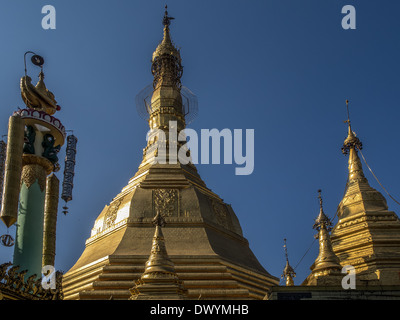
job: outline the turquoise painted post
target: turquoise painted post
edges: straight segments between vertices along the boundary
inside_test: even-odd
[[[22,184],[20,194],[20,203],[18,215],[14,253],[13,265],[20,265],[19,271],[28,270],[25,276],[26,280],[31,274],[36,274],[38,279],[41,277],[42,265],[43,239],[44,208],[45,194],[45,190],[42,191],[37,180],[28,188],[24,181]]]

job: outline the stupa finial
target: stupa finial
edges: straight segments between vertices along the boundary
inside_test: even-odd
[[[158,85],[162,84],[170,86],[172,85],[181,88],[180,78],[182,77],[183,68],[181,64],[181,60],[180,51],[176,48],[172,42],[169,30],[170,21],[175,18],[168,16],[167,6],[165,6],[165,11],[163,19],[164,30],[163,39],[154,52],[152,58],[152,73],[154,77],[153,86],[154,90]]]
[[[349,156],[349,182],[356,180],[366,181],[362,168],[362,165],[357,153],[357,150],[362,150],[363,145],[360,140],[352,130],[350,121],[348,100],[346,100],[347,115],[348,117],[345,123],[348,123],[348,135],[344,141],[342,148],[342,153]]]
[[[170,25],[170,20],[176,19],[173,17],[168,16],[167,5],[165,5],[165,12],[163,20],[163,24],[166,28],[167,27]]]
[[[348,124],[348,135],[344,142],[342,149],[342,153],[344,154],[348,154],[350,150],[350,149],[361,150],[362,148],[362,143],[359,138],[357,138],[355,133],[352,131],[351,127],[351,123],[349,113],[349,100],[346,100],[347,118],[344,122]]]
[[[281,277],[286,279],[286,286],[293,286],[294,284],[293,276],[294,278],[296,275],[295,271],[294,270],[289,263],[287,248],[286,239],[285,237],[284,242],[284,247],[286,262],[285,269],[284,267],[283,273]]]
[[[320,211],[318,216],[315,221],[313,228],[317,230],[320,230],[321,228],[325,228],[329,231],[330,231],[332,224],[330,220],[325,214],[323,210],[323,202],[321,194],[322,190],[320,188],[318,191],[318,196],[320,208]]]

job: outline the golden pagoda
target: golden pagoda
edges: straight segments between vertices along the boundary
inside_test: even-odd
[[[332,228],[332,223],[323,210],[321,192],[321,190],[318,190],[319,194],[320,211],[318,216],[315,221],[313,228],[318,231],[317,237],[319,244],[319,254],[315,261],[310,268],[312,272],[301,285],[327,286],[328,285],[340,285],[342,277],[340,261],[333,251],[329,233]]]
[[[332,223],[323,211],[322,199],[320,195],[320,212],[313,227],[318,231],[319,254],[311,268],[311,273],[300,286],[287,285],[270,287],[264,299],[268,300],[400,300],[400,221],[398,217],[393,211],[389,211],[386,200],[381,193],[371,187],[363,172],[362,166],[358,153],[362,148],[362,143],[353,131],[348,116],[348,135],[344,142],[342,152],[349,155],[348,166],[349,171],[345,194],[337,209],[338,221],[331,230]],[[350,288],[347,282],[350,276],[354,276],[355,286]],[[353,275],[346,274],[349,269]]]
[[[220,197],[208,188],[191,162],[184,164],[178,161],[171,161],[170,149],[184,144],[169,136],[170,121],[176,124],[178,134],[186,125],[181,93],[181,83],[182,69],[180,51],[173,45],[170,35],[170,22],[171,18],[166,10],[163,21],[164,29],[163,39],[152,55],[152,73],[154,78],[148,122],[151,130],[162,130],[165,135],[163,139],[155,135],[150,135],[146,147],[143,151],[143,159],[136,174],[130,179],[128,183],[101,212],[95,222],[85,248],[77,262],[63,277],[63,299],[130,299],[133,290],[135,294],[146,291],[150,283],[143,277],[151,249],[154,232],[153,220],[158,211],[167,224],[162,231],[169,258],[173,263],[176,276],[183,282],[185,290],[184,299],[263,299],[269,286],[278,285],[278,279],[270,275],[258,261],[249,247],[249,243],[243,236],[240,224],[230,205],[225,203]],[[162,155],[166,156],[165,164],[155,160]],[[166,148],[159,148],[160,144]]]
[[[371,187],[363,172],[362,165],[358,153],[362,148],[362,143],[352,130],[350,121],[348,117],[348,135],[344,142],[342,152],[349,155],[348,164],[349,172],[345,195],[339,205],[338,212],[338,221],[331,233],[331,238],[333,250],[340,260],[341,266],[350,265],[356,269],[357,282],[363,285],[400,285],[400,221],[397,215],[388,209],[386,200],[381,193]]]
[[[185,290],[182,281],[180,281],[176,273],[174,264],[169,258],[165,244],[165,240],[162,232],[162,228],[165,224],[165,220],[158,211],[153,221],[156,227],[153,239],[150,257],[146,263],[145,270],[141,277],[135,282],[135,286],[130,291],[132,295],[129,300],[171,300],[184,299]]]

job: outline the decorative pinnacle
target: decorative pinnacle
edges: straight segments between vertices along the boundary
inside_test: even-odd
[[[286,261],[286,265],[283,271],[281,278],[286,278],[286,285],[289,286],[293,286],[294,284],[293,277],[297,276],[294,270],[289,263],[287,250],[286,239],[285,237],[284,242],[284,248]]]
[[[344,121],[346,124],[347,122],[350,127],[350,122],[349,109],[348,105],[349,101],[347,99],[346,101],[347,115],[347,120]]]
[[[167,5],[165,5],[165,12],[163,20],[163,25],[167,27],[169,26],[171,22],[169,21],[172,20],[176,18],[168,16]]]
[[[356,136],[354,132],[352,131],[349,113],[349,109],[348,105],[349,101],[347,100],[346,99],[347,116],[347,120],[343,121],[348,124],[348,135],[344,142],[342,149],[342,153],[346,155],[349,153],[350,149],[356,149],[361,150],[362,148],[362,142]]]
[[[318,191],[318,196],[320,207],[320,211],[318,217],[317,217],[313,226],[313,228],[319,231],[322,228],[326,228],[328,231],[332,225],[332,224],[330,220],[325,214],[323,210],[323,207],[322,202],[323,204],[321,193],[322,190],[320,188]]]
[[[288,255],[286,241],[288,239],[284,238],[284,245],[283,246],[284,248],[286,261],[288,261]]]
[[[322,190],[320,189],[318,189],[318,197],[320,206],[320,210],[323,211],[323,208],[322,203],[323,203],[321,194]]]

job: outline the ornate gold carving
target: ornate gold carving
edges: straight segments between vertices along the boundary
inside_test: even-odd
[[[172,216],[176,211],[177,213],[178,201],[178,190],[176,189],[156,189],[154,190],[153,191],[153,196],[154,208],[156,213],[159,212],[163,217],[167,216],[168,217]]]
[[[231,226],[228,210],[227,211],[226,205],[221,202],[214,199],[212,201],[212,206],[217,219],[217,222],[222,226],[229,229]]]
[[[25,165],[22,170],[21,180],[21,184],[25,182],[26,188],[30,188],[33,183],[37,181],[42,192],[45,190],[46,182],[46,174],[45,170],[41,165],[37,164],[28,164],[30,165]]]
[[[113,225],[117,217],[117,213],[119,209],[119,207],[122,201],[122,199],[118,199],[118,200],[113,201],[108,208],[104,218],[103,228],[105,229]]]
[[[32,164],[36,164],[41,166],[45,169],[46,173],[46,175],[48,175],[53,171],[54,167],[54,165],[47,159],[46,158],[31,154],[23,154],[22,159],[22,164],[23,166]]]
[[[54,114],[59,108],[52,92],[47,89],[44,83],[44,75],[42,70],[39,75],[39,80],[35,87],[31,82],[31,78],[27,75],[21,78],[20,84],[21,92],[21,96],[24,102],[28,108],[31,108],[36,110],[43,111],[50,115]]]
[[[42,285],[42,278],[37,278],[36,274],[32,275],[25,280],[24,279],[27,270],[25,270],[18,272],[19,266],[12,266],[11,262],[0,264],[0,293],[3,297],[3,299],[7,299],[7,297],[12,297],[12,299],[29,300],[62,300],[63,296],[61,283],[62,279],[62,273],[56,270],[56,289],[44,289]]]

